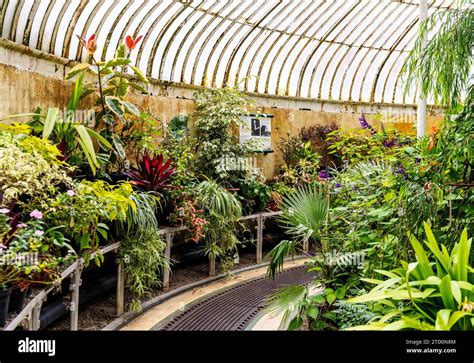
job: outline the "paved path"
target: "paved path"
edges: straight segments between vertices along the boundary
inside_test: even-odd
[[[312,275],[305,273],[306,269],[303,265],[308,259],[289,261],[285,263],[285,271],[279,274],[275,280],[270,280],[265,277],[266,267],[243,272],[230,278],[214,282],[194,289],[172,298],[154,307],[125,326],[121,330],[244,330],[264,307],[265,298],[279,287],[290,284],[306,283],[312,280]]]

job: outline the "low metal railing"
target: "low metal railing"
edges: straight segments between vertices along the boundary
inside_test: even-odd
[[[40,326],[40,314],[42,306],[48,296],[56,287],[52,286],[37,293],[6,327],[0,330],[11,331],[20,326],[27,330],[39,330]],[[80,258],[61,273],[61,282],[69,277],[71,280],[69,287],[70,291],[70,302],[68,307],[70,314],[70,331],[78,330],[79,312],[79,295],[80,287],[82,282],[81,277],[84,266],[84,259]],[[174,235],[179,232],[186,231],[186,226],[179,227],[169,227],[159,229],[158,233],[165,236],[166,245],[165,252],[166,266],[163,272],[162,281],[162,288],[168,291],[171,271],[170,267],[171,259],[171,251]],[[256,263],[261,263],[263,258],[263,235],[264,223],[266,219],[283,214],[279,211],[277,212],[265,212],[242,217],[238,221],[253,220],[257,220],[256,231]],[[124,312],[125,282],[125,275],[122,262],[118,262],[117,267],[116,306],[116,315],[120,317]],[[116,251],[120,248],[120,241],[102,248],[98,251],[92,254],[91,258],[100,253],[105,254]],[[210,275],[215,274],[215,260],[209,260],[209,267]]]

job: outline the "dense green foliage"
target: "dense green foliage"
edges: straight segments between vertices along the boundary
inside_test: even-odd
[[[238,140],[237,132],[244,124],[240,117],[248,113],[248,108],[252,106],[252,100],[237,89],[227,87],[222,89],[207,89],[196,93],[196,105],[197,109],[195,119],[197,147],[196,158],[196,165],[199,172],[209,177],[222,181],[233,183],[245,176],[246,170],[242,170],[237,166],[258,146],[251,142],[240,144]]]
[[[421,96],[431,95],[438,102],[454,112],[458,105],[462,103],[463,93],[466,89],[471,75],[473,61],[472,54],[474,47],[474,10],[469,0],[460,0],[457,7],[434,13],[421,24],[419,36],[404,66],[404,71],[407,76],[406,83],[407,91],[414,82],[421,85]],[[432,35],[431,39],[425,45],[425,39]]]
[[[474,330],[474,315],[472,311],[474,307],[474,273],[471,251],[472,240],[468,238],[466,229],[462,232],[459,242],[454,244],[450,252],[446,246],[437,242],[429,225],[425,223],[426,239],[425,243],[429,253],[414,236],[410,234],[410,241],[416,256],[416,262],[407,263],[401,260],[401,267],[392,271],[385,271],[379,270],[378,273],[386,277],[386,280],[366,279],[367,282],[377,285],[367,294],[350,299],[348,302],[376,304],[382,315],[368,325],[355,327],[352,329],[370,329],[397,330],[409,328],[420,330]]]

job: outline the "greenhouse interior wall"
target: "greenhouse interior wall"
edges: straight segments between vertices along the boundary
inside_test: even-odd
[[[273,115],[272,126],[272,153],[257,155],[257,166],[267,178],[273,177],[282,163],[281,151],[277,146],[280,139],[292,135],[296,135],[302,127],[318,124],[329,124],[336,121],[345,131],[359,127],[358,118],[363,111],[376,127],[383,123],[384,127],[393,128],[406,133],[415,134],[417,105],[322,100],[249,93],[254,99],[258,107],[258,112]],[[38,107],[56,107],[60,105],[66,106],[74,82],[64,80],[67,72],[75,64],[66,59],[45,53],[2,39],[0,43],[0,91],[2,95],[0,102],[0,119],[17,114],[32,112]],[[149,112],[162,122],[165,123],[175,116],[181,114],[191,115],[195,109],[193,93],[201,87],[198,86],[151,80],[150,95],[133,94],[132,99],[145,110]],[[426,123],[426,130],[431,130],[433,126],[439,126],[443,118],[442,109],[429,106]]]

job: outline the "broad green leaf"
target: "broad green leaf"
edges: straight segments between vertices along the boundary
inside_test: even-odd
[[[49,108],[45,119],[42,135],[43,139],[48,139],[52,132],[53,132],[56,122],[59,111],[57,108]]]
[[[453,297],[453,293],[451,287],[451,279],[449,275],[445,275],[442,279],[439,288],[442,300],[443,300],[444,307],[448,308],[452,310],[456,310],[456,306]]]
[[[336,295],[333,293],[331,293],[326,295],[326,299],[329,305],[331,305],[336,299]]]
[[[117,87],[117,89],[116,93],[122,100],[128,94],[129,90],[129,85],[127,81],[123,80],[122,80]]]
[[[435,326],[436,330],[449,330],[449,320],[452,310],[448,309],[443,309],[437,312]]]
[[[70,70],[67,74],[65,78],[68,80],[70,79],[79,73],[86,71],[91,65],[88,63],[79,63]]]
[[[311,301],[316,304],[322,304],[326,302],[326,300],[323,294],[319,294],[311,297]]]
[[[458,284],[460,288],[469,291],[473,291],[474,293],[474,285],[466,281],[457,281]]]
[[[415,253],[417,260],[420,264],[420,269],[424,279],[434,274],[432,268],[430,267],[429,260],[422,246],[415,237],[416,236],[410,235],[409,238],[410,238],[410,242],[415,252]]]
[[[91,248],[90,247],[90,235],[86,233],[87,234],[83,234],[80,239],[80,245],[81,249]]]
[[[410,295],[407,290],[395,290],[393,291],[382,291],[370,292],[366,295],[354,297],[347,300],[350,303],[361,303],[373,301],[377,301],[386,299],[405,300],[410,300]],[[418,291],[411,291],[411,297],[415,299],[418,298],[424,298],[428,296],[436,290],[433,289],[427,289],[422,292]]]
[[[428,247],[433,253],[441,265],[442,265],[446,272],[450,273],[450,263],[449,259],[446,258],[439,248],[438,244],[430,227],[425,221],[424,223],[424,227],[427,238],[427,242],[426,243]]]
[[[104,67],[108,68],[112,67],[121,66],[127,65],[131,63],[131,60],[126,58],[116,58],[106,62]]]
[[[136,75],[139,80],[144,83],[148,84],[149,82],[148,80],[138,68],[132,65],[130,65],[130,66]]]
[[[288,327],[288,331],[289,329],[290,331],[299,329],[302,325],[304,321],[303,320],[301,317],[297,316],[291,321]]]
[[[460,287],[457,281],[451,281],[451,285],[452,295],[458,304],[461,304],[462,300],[462,296]]]
[[[134,82],[129,82],[129,86],[145,94],[149,94],[149,91],[142,86]]]
[[[82,73],[76,80],[74,89],[68,104],[67,110],[70,111],[75,111],[77,108],[79,101],[80,101],[83,90],[83,83],[84,73]],[[74,117],[70,118],[68,114],[67,121],[72,122]]]
[[[122,105],[125,107],[136,116],[140,116],[140,112],[137,107],[133,104],[129,102],[123,101],[121,101]]]
[[[394,285],[400,283],[401,279],[400,277],[396,277],[396,278],[389,279],[382,282],[376,286],[374,287],[372,291],[385,290]]]
[[[462,318],[466,316],[470,316],[471,314],[468,313],[463,311],[456,311],[452,313],[449,319],[447,326],[448,330],[452,330],[450,329]]]
[[[383,327],[381,330],[386,331],[393,331],[405,329],[410,327],[409,326],[405,321],[401,320],[400,320],[389,324]]]
[[[103,77],[102,81],[102,85],[106,85],[109,81],[117,77],[119,77],[119,74],[115,73],[116,72],[112,72]]]
[[[424,280],[411,281],[409,282],[409,286],[415,286],[434,285],[438,285],[441,283],[441,279],[439,277],[435,276],[431,276]]]
[[[108,97],[105,97],[105,102],[108,108],[124,122],[125,122],[124,116],[124,112],[120,106],[120,101],[118,98],[110,96],[106,96]]]
[[[121,159],[125,159],[126,157],[126,153],[123,147],[122,142],[119,136],[115,134],[113,134],[113,143],[116,151],[118,155]]]
[[[91,137],[96,139],[99,143],[107,148],[111,149],[112,147],[108,140],[107,140],[101,135],[92,129],[88,128],[86,128],[87,131]]]
[[[390,278],[398,278],[401,277],[392,272],[384,270],[373,270],[376,272],[382,275],[386,276]]]
[[[89,162],[89,164],[94,174],[96,169],[99,165],[97,161],[94,147],[93,142],[86,128],[82,125],[73,125],[79,134],[78,138],[77,138]]]
[[[384,323],[392,319],[396,316],[400,315],[402,313],[401,311],[397,309],[390,312],[383,316],[378,322],[380,323]]]
[[[306,313],[307,313],[308,316],[314,320],[316,320],[319,314],[319,308],[315,306],[312,306],[308,308]]]
[[[88,161],[88,163],[92,171],[93,175],[97,174],[96,173],[96,169],[97,161],[94,162],[94,160],[88,151],[87,147],[82,140],[78,137],[76,139],[79,144],[80,145],[82,150]]]
[[[460,241],[457,246],[455,256],[453,256],[454,261],[453,262],[453,266],[455,270],[457,280],[462,281],[467,281],[469,261],[469,258],[472,240],[468,239],[467,230],[468,229],[464,229],[461,235]]]

